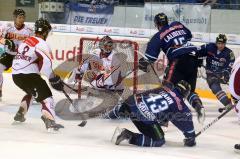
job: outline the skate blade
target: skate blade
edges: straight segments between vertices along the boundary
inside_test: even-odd
[[[238,154],[240,154],[240,150],[238,149],[234,149],[234,152]]]
[[[17,121],[13,121],[11,125],[20,125],[24,123],[24,122]]]
[[[111,143],[115,144],[118,136],[121,134],[122,130],[120,127],[116,127],[113,135],[111,139]]]
[[[60,132],[58,128],[57,130],[53,128],[48,128],[47,131],[48,133],[53,134],[58,134]]]

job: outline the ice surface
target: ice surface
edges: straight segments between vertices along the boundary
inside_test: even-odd
[[[23,159],[66,159],[89,158],[120,159],[204,159],[210,159],[214,158],[221,159],[240,159],[240,154],[236,154],[233,149],[234,143],[240,143],[240,125],[238,125],[234,110],[229,115],[218,122],[197,138],[197,146],[192,148],[183,147],[183,136],[174,126],[170,125],[166,134],[166,145],[160,148],[144,148],[127,145],[116,146],[110,141],[116,126],[129,128],[131,130],[137,131],[129,121],[112,121],[100,119],[95,119],[89,120],[86,126],[82,128],[77,126],[80,121],[65,121],[58,119],[57,121],[66,127],[57,134],[48,134],[43,123],[40,118],[40,105],[32,105],[28,113],[26,122],[22,124],[12,125],[13,121],[13,117],[18,109],[20,101],[24,94],[21,90],[14,85],[9,74],[4,74],[3,100],[0,104],[0,159],[14,159],[18,158]],[[217,102],[213,101],[203,101],[207,108],[207,119],[205,123],[206,124],[214,119],[218,115],[217,110]],[[65,97],[60,93],[54,92],[55,101]],[[202,126],[200,125],[194,120],[196,129],[196,131],[200,130]]]

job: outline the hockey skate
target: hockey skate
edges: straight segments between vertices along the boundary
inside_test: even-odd
[[[112,142],[115,141],[115,145],[119,145],[122,141],[126,140],[130,140],[132,138],[133,134],[134,133],[124,128],[122,129],[121,130],[118,126],[115,130],[114,134],[112,138]]]
[[[235,152],[240,153],[240,144],[235,144],[234,149]]]
[[[64,126],[60,124],[55,123],[55,121],[47,118],[43,116],[41,116],[41,118],[45,124],[46,128],[48,132],[58,131],[60,128],[64,128]]]
[[[14,121],[19,122],[23,122],[27,119],[24,117],[24,108],[22,107],[20,107],[18,111],[14,117]]]

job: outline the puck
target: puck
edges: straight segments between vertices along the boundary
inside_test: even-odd
[[[78,125],[78,126],[83,127],[86,125],[87,121],[85,120],[83,121],[79,124]]]
[[[240,144],[235,144],[234,148],[238,150],[240,150]]]

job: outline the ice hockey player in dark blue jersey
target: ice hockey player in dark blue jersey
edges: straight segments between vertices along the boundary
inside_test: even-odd
[[[107,113],[107,117],[111,119],[115,119],[121,117],[130,117],[131,120],[140,132],[141,133],[135,133],[127,129],[123,129],[114,132],[113,140],[117,146],[123,141],[127,139],[129,144],[140,146],[151,147],[161,147],[165,142],[164,133],[161,127],[162,123],[170,121],[182,132],[185,137],[184,141],[184,145],[190,147],[196,145],[195,138],[195,132],[192,120],[192,116],[191,112],[184,102],[182,98],[186,98],[189,94],[191,87],[188,83],[184,81],[180,81],[175,88],[171,89],[167,87],[162,87],[152,90],[130,96],[123,104],[117,106]]]
[[[226,35],[222,34],[219,34],[216,39],[216,43],[210,43],[205,45],[201,45],[200,56],[206,56],[206,68],[207,82],[210,88],[220,102],[225,106],[231,106],[232,104],[231,100],[227,97],[226,93],[222,90],[221,85],[222,84],[228,84],[233,64],[235,60],[235,58],[234,54],[232,50],[226,47],[226,44],[227,40]]]
[[[164,83],[170,86],[176,85],[179,81],[184,80],[188,82],[191,86],[191,92],[188,98],[189,103],[193,106],[197,113],[199,122],[203,122],[205,118],[205,114],[203,106],[201,101],[199,97],[195,92],[196,84],[197,74],[199,63],[199,59],[195,56],[195,52],[199,48],[189,43],[192,37],[191,31],[184,26],[184,25],[179,22],[173,22],[169,24],[167,16],[163,13],[160,13],[155,16],[154,21],[156,27],[159,31],[154,35],[148,43],[147,48],[145,54],[145,58],[141,58],[139,61],[139,68],[147,73],[148,65],[156,61],[162,49],[168,59],[168,66],[165,72]],[[192,51],[193,48],[195,51]]]

